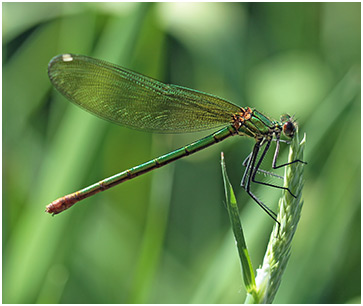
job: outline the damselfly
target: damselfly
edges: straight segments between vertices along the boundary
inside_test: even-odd
[[[297,162],[305,163],[299,160],[279,165],[276,164],[280,146],[280,138],[283,133],[287,138],[292,138],[296,130],[296,122],[287,114],[282,115],[280,121],[275,121],[270,119],[257,110],[249,107],[240,107],[214,95],[175,85],[166,84],[151,78],[113,64],[86,56],[69,54],[63,54],[53,58],[48,65],[48,75],[54,87],[68,99],[84,109],[102,118],[117,124],[142,130],[155,132],[172,133],[192,132],[216,128],[222,128],[212,134],[174,151],[156,158],[100,181],[83,189],[55,200],[45,208],[48,213],[57,214],[69,208],[76,203],[84,199],[114,186],[201,150],[234,135],[247,136],[253,138],[256,142],[250,155],[246,160],[246,168],[242,180],[242,186],[246,191],[269,216],[277,222],[275,213],[253,194],[250,189],[251,182],[258,183],[277,188],[284,189],[294,196],[288,188],[258,181],[255,177],[272,141],[276,140],[276,147],[271,168],[276,169]]]

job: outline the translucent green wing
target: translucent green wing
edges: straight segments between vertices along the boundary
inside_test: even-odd
[[[84,56],[69,54],[64,54],[55,57],[49,62],[48,71],[50,79],[56,89],[74,103],[99,117],[118,124],[138,129],[159,132],[174,133],[198,131],[229,125],[234,114],[240,111],[239,107],[227,101],[213,95],[174,85],[169,85],[127,69],[99,60]]]

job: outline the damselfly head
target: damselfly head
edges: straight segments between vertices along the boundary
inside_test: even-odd
[[[288,137],[291,138],[294,136],[296,129],[296,123],[293,117],[292,117],[287,114],[283,114],[280,119],[281,121],[283,133]]]

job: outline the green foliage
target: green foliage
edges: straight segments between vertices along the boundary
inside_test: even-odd
[[[63,98],[52,88],[47,76],[47,64],[54,55],[67,52],[92,56],[118,64],[163,81],[215,94],[242,106],[255,107],[276,120],[283,112],[296,116],[302,134],[306,132],[309,142],[303,157],[309,164],[305,167],[304,208],[293,243],[293,250],[276,298],[275,303],[344,303],[360,300],[361,225],[360,156],[361,105],[360,100],[360,3],[8,3],[3,3],[3,199],[3,303],[239,303],[247,293],[241,287],[241,277],[235,246],[231,240],[230,224],[223,205],[224,195],[219,165],[219,152],[226,152],[230,182],[237,187],[242,175],[242,161],[252,148],[253,141],[237,136],[177,162],[88,199],[61,215],[52,217],[44,213],[44,207],[53,200],[116,173],[194,141],[208,134],[164,135],[144,133],[120,127],[101,120],[79,109]],[[237,201],[243,204],[240,215],[251,259],[261,263],[272,222],[241,188],[235,188]],[[273,209],[280,193],[270,188],[255,187],[255,193]],[[279,160],[286,161],[286,153]]]
[[[222,173],[224,184],[225,193],[226,199],[226,205],[232,227],[232,229],[235,239],[241,263],[242,269],[242,273],[247,293],[254,294],[256,291],[255,275],[254,274],[252,264],[250,259],[241,224],[239,214],[237,203],[233,189],[228,177],[225,164],[224,158],[224,154],[221,152],[221,161]]]

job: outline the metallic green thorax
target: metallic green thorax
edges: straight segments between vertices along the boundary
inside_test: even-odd
[[[267,117],[261,113],[254,109],[250,109],[251,111],[251,116],[247,121],[246,119],[238,130],[238,132],[253,138],[259,138],[269,136],[274,129],[275,127],[275,122],[272,121]],[[247,110],[250,108],[246,108]]]

